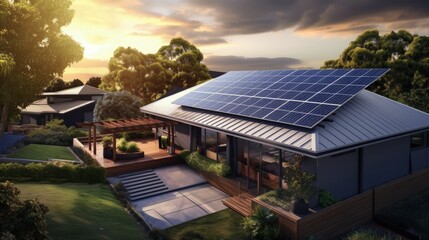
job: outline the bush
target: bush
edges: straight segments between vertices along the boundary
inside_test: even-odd
[[[135,152],[139,152],[140,150],[136,143],[137,142],[129,142],[127,146],[127,148],[126,152],[131,153]]]
[[[318,194],[318,198],[320,206],[324,208],[332,205],[336,203],[336,201],[333,195],[329,192],[325,190],[320,190]]]
[[[122,134],[122,138],[123,137],[128,141],[141,138],[153,137],[153,135],[154,135],[152,131],[148,130],[149,131],[133,132],[129,132]]]
[[[167,136],[161,136],[161,148],[163,149],[167,148],[168,144],[168,140]]]
[[[90,155],[82,149],[78,147],[71,147],[71,148],[73,151],[86,165],[91,166],[98,166],[98,165],[95,159]]]
[[[67,163],[63,163],[59,164],[53,163],[46,164],[42,163],[32,163],[25,165],[17,163],[5,163],[0,165],[0,180],[39,181],[44,181],[46,180],[58,182],[68,182],[97,183],[105,183],[105,172],[104,168],[92,166],[88,166],[84,167]]]
[[[228,165],[224,162],[217,162],[200,155],[197,151],[190,153],[186,159],[187,164],[192,167],[199,170],[209,172],[216,174],[220,176],[227,176],[231,173],[231,169],[229,165]]]
[[[191,152],[188,150],[183,150],[180,154],[179,156],[182,160],[186,161],[186,160],[190,154]]]
[[[137,142],[128,142],[125,138],[121,138],[118,142],[118,144],[117,149],[123,152],[131,153],[134,152],[139,152],[140,150],[136,143]]]
[[[27,144],[33,143],[38,144],[57,145],[62,146],[68,146],[72,145],[73,138],[86,136],[86,132],[79,130],[75,129],[75,127],[70,127],[68,128],[64,125],[63,120],[55,119],[47,123],[43,128],[35,129],[28,134],[26,140]]]
[[[276,189],[278,190],[273,190],[263,194],[258,197],[261,201],[280,207],[286,211],[290,211],[291,207],[291,195],[292,195],[290,191],[282,189]]]
[[[277,223],[277,216],[267,209],[258,206],[254,210],[251,216],[244,218],[242,225],[244,229],[249,232],[252,239],[258,239],[269,240],[278,239],[279,235],[279,231]]]
[[[104,148],[111,147],[113,143],[113,137],[111,136],[104,136],[102,139],[102,144]]]

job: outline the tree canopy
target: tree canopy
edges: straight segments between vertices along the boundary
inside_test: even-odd
[[[371,30],[363,33],[356,38],[341,54],[340,59],[330,60],[326,61],[322,68],[390,68],[389,72],[377,82],[370,86],[370,90],[424,111],[429,112],[429,105],[427,104],[429,100],[429,37],[414,35],[405,30],[401,30],[397,32],[391,32],[381,36],[377,30]]]
[[[141,99],[133,95],[126,91],[120,91],[118,92],[113,92],[105,94],[102,99],[98,100],[94,109],[94,120],[99,121],[113,119],[124,119],[140,117],[141,115],[140,109],[143,105]]]
[[[175,86],[186,88],[196,85],[199,81],[203,81],[210,78],[208,68],[202,63],[203,57],[202,53],[193,45],[182,38],[173,38],[168,46],[162,46],[156,54],[144,54],[136,49],[128,47],[128,48],[121,47],[117,48],[109,62],[109,73],[102,78],[102,83],[99,87],[109,91],[116,91],[125,90],[142,99],[144,104],[150,103]]]
[[[1,114],[0,133],[3,131],[7,122],[13,114],[18,112],[18,108],[23,108],[32,103],[38,94],[40,94],[53,78],[62,74],[65,68],[72,63],[80,60],[83,56],[83,48],[69,36],[62,33],[61,28],[71,22],[74,12],[70,8],[72,0],[58,0],[18,1],[0,0],[0,108]]]
[[[101,83],[101,77],[91,77],[85,84],[93,87],[98,88]]]
[[[11,182],[0,183],[0,239],[47,239],[47,224],[44,217],[48,211],[47,207],[36,200],[27,200],[23,201],[19,199],[20,191]]]
[[[44,91],[47,92],[54,92],[71,88],[84,85],[82,81],[79,79],[74,79],[73,81],[67,82],[60,78],[55,78],[54,80],[50,82],[50,84],[46,87]]]

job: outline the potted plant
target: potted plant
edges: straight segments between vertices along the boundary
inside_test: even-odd
[[[108,159],[112,158],[113,154],[113,150],[112,146],[113,142],[113,137],[111,136],[104,136],[102,140],[103,150],[103,157]]]
[[[293,199],[291,204],[292,212],[299,214],[304,214],[308,213],[308,203],[312,197],[316,194],[317,189],[314,184],[315,174],[307,172],[302,171],[301,164],[302,160],[304,159],[304,155],[295,155],[294,163],[284,163],[284,174],[283,179],[287,182],[288,188],[291,194]]]

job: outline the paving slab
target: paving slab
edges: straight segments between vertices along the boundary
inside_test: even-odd
[[[170,200],[175,199],[179,197],[183,197],[183,195],[179,192],[167,192],[169,193],[165,193],[141,200],[133,201],[132,204],[135,208],[139,209],[160,203],[165,202]]]
[[[197,206],[196,206],[189,208],[178,211],[168,214],[164,215],[165,218],[174,225],[176,225],[193,220],[194,219],[207,215],[207,212]]]
[[[142,215],[147,224],[149,224],[152,228],[165,229],[170,227],[174,225],[171,223],[161,215],[157,212],[154,210],[150,210],[142,213]]]
[[[163,215],[179,211],[183,209],[189,208],[195,206],[195,203],[194,203],[187,198],[185,197],[179,197],[174,199],[163,202],[145,207],[143,207],[142,211],[155,210],[160,214]]]
[[[193,191],[189,194],[185,196],[196,204],[202,204],[213,201],[214,200],[222,199],[228,197],[228,195],[219,190],[214,187],[210,186],[202,188]]]
[[[165,167],[154,169],[154,171],[160,178],[164,183],[170,190],[175,190],[181,188],[192,186],[199,184],[205,183],[207,182],[204,178],[197,174],[194,170],[183,164],[178,164],[180,165],[176,165]]]
[[[198,206],[200,207],[204,210],[210,214],[213,213],[223,210],[227,208],[222,202],[222,200],[224,200],[227,198],[222,198],[224,199],[221,199],[206,203],[205,203]]]

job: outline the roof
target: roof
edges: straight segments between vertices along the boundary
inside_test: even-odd
[[[22,113],[27,114],[35,114],[54,113],[63,114],[76,109],[87,105],[96,102],[93,100],[79,100],[63,102],[55,103],[48,104],[47,98],[46,98],[35,101],[24,109],[23,108]]]
[[[429,114],[420,111],[371,92],[363,90],[324,121],[312,129],[308,129],[254,119],[187,107],[183,107],[172,102],[193,90],[195,87],[157,101],[142,107],[142,112],[149,114],[192,125],[224,132],[228,134],[292,151],[314,156],[318,156],[337,151],[341,151],[369,143],[410,133],[429,129]]]
[[[48,96],[65,95],[103,95],[108,92],[88,85],[83,85],[81,86],[80,86],[63,90],[55,92],[47,92],[43,93],[44,96]]]

